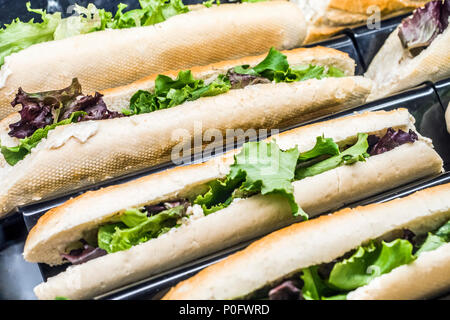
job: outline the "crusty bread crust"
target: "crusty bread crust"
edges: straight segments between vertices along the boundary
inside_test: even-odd
[[[342,30],[362,25],[375,14],[380,13],[382,19],[386,19],[406,13],[424,5],[428,1],[418,0],[420,1],[396,0],[363,0],[359,1],[351,0],[325,0],[321,1],[313,0],[291,0],[295,3],[302,9],[306,20],[308,24],[308,32],[304,44],[320,41],[330,37]]]
[[[372,101],[415,86],[427,81],[435,82],[450,77],[450,28],[447,29],[433,41],[431,45],[417,56],[412,58],[403,47],[398,36],[398,27],[388,38],[383,46],[374,58],[365,75],[367,77],[375,81],[375,85],[368,100]]]
[[[167,300],[184,299],[231,299],[245,296],[260,288],[293,274],[304,268],[328,262],[373,239],[382,238],[393,231],[407,228],[420,234],[438,226],[450,218],[450,185],[447,184],[418,192],[408,197],[381,204],[370,205],[353,209],[348,208],[327,216],[294,225],[275,232],[252,244],[245,249],[202,271],[195,276],[178,284],[163,298]],[[417,290],[426,290],[427,286],[421,278],[401,277],[393,272],[392,276],[386,275],[393,281],[384,289],[389,289],[395,286],[404,286],[406,281],[418,284]],[[448,283],[450,275],[446,271],[444,275],[436,276]],[[448,267],[448,245],[442,248],[445,252]],[[428,255],[424,255],[422,260],[428,260]],[[365,298],[371,297],[369,293]],[[422,274],[427,273],[425,269]]]
[[[237,243],[263,235],[294,222],[290,208],[285,199],[275,196],[255,196],[235,203],[223,210],[195,220],[160,237],[122,252],[114,253],[78,266],[74,266],[35,288],[35,292],[40,299],[49,299],[61,295],[74,299],[92,298],[97,295],[166,270]],[[213,176],[223,177],[232,161],[233,152],[203,164],[174,169],[130,183],[86,194],[46,214],[31,231],[25,246],[24,257],[30,261],[62,262],[59,254],[70,242],[78,240],[85,230],[92,230],[117,212],[137,204],[155,203],[171,197],[180,197],[190,193]],[[294,182],[294,196],[299,205],[312,217],[345,204],[422,177],[436,175],[442,170],[442,161],[430,146],[428,140],[402,146],[382,155],[369,158],[366,162],[338,168],[317,176]],[[361,116],[366,119],[365,125],[371,128],[371,132],[382,132],[395,123],[405,130],[412,124],[400,119],[409,118],[407,112],[400,110],[387,117],[387,113],[372,113],[319,124],[285,133],[275,138],[282,147],[289,148],[298,144],[301,151],[306,145],[313,147],[316,134],[340,138],[339,142],[352,140],[361,125]],[[100,269],[106,271],[100,275],[93,271]],[[416,157],[416,161],[404,161]],[[148,252],[159,253],[149,255]]]
[[[359,1],[351,0],[331,0],[328,7],[332,8],[350,12],[352,13],[367,14],[367,11],[370,7],[375,6],[383,13],[391,13],[396,11],[408,9],[411,10],[424,5],[429,1],[419,0],[357,0]]]
[[[355,64],[354,60],[350,58],[348,54],[334,49],[318,46],[313,48],[300,48],[282,51],[282,53],[286,55],[290,65],[294,66],[306,64],[311,64],[323,66],[333,66],[342,69],[347,77],[355,75]],[[129,101],[133,94],[140,90],[153,91],[158,74],[154,74],[127,85],[115,88],[104,90],[100,93],[105,94],[103,98],[109,109],[119,111],[129,106]],[[204,80],[213,79],[220,74],[224,74],[230,69],[236,66],[245,65],[254,66],[263,60],[268,53],[262,55],[245,57],[240,59],[224,61],[204,66],[197,66],[190,69],[195,78]],[[177,77],[179,70],[172,70],[162,73],[175,79]]]
[[[321,80],[311,79],[304,82],[254,85],[241,89],[231,90],[225,94],[188,102],[176,107],[146,114],[107,120],[82,122],[56,128],[50,132],[46,140],[41,142],[28,156],[13,167],[0,162],[0,215],[5,215],[17,206],[64,193],[114,177],[130,173],[171,161],[174,148],[195,139],[200,140],[205,147],[211,143],[202,138],[211,128],[225,137],[228,129],[242,129],[241,135],[250,129],[271,129],[284,128],[342,110],[353,108],[363,103],[370,92],[372,82],[362,77],[346,77],[344,78],[329,78]]]
[[[86,92],[121,86],[151,74],[221,61],[265,52],[273,46],[281,50],[300,46],[306,35],[306,26],[300,9],[293,4],[285,1],[275,1],[256,3],[228,4],[199,9],[172,17],[164,22],[151,26],[127,29],[101,31],[60,40],[37,44],[6,58],[0,73],[0,79],[6,78],[5,86],[0,88],[0,120],[10,113],[9,102],[13,100],[15,91],[21,86],[26,92],[38,92],[65,87],[74,77],[78,77]]]

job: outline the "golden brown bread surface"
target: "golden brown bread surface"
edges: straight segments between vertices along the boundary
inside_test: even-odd
[[[0,71],[0,78],[5,80],[4,86],[0,83],[0,120],[10,113],[10,103],[20,86],[27,92],[38,92],[66,87],[73,77],[78,77],[86,93],[123,85],[152,74],[174,69],[188,68],[195,65],[205,65],[211,63],[265,52],[273,46],[281,50],[288,49],[301,45],[305,37],[306,28],[301,11],[294,4],[282,1],[255,3],[229,4],[200,9],[172,17],[166,21],[152,26],[101,31],[60,40],[37,44],[7,57]]]
[[[424,5],[428,0],[354,0],[291,0],[302,8],[303,12],[308,23],[308,34],[305,40],[305,44],[319,41],[330,37],[343,29],[355,27],[371,21],[372,18],[378,18],[385,19],[406,13]]]
[[[245,249],[201,271],[191,278],[176,285],[163,299],[169,300],[188,299],[230,299],[247,296],[254,291],[308,267],[330,262],[370,240],[381,238],[396,230],[407,228],[418,234],[423,234],[439,226],[450,218],[450,185],[448,184],[420,191],[407,197],[380,204],[375,204],[351,209],[347,208],[333,214],[293,225],[275,232],[255,242]],[[385,284],[378,288],[375,279],[374,288],[361,288],[361,293],[354,292],[353,298],[378,298],[377,292],[385,291],[385,297],[391,297],[390,290],[399,294],[395,299],[410,298],[423,298],[450,285],[450,273],[433,275],[428,272],[431,267],[436,271],[447,270],[450,265],[450,245],[446,245],[431,258],[431,263],[426,263],[429,259],[426,255],[409,266],[398,268],[385,275],[389,281],[381,279]],[[429,276],[430,277],[412,279],[407,276],[412,274]],[[443,263],[444,268],[440,268],[437,264]],[[407,277],[400,275],[406,272]],[[369,292],[373,289],[373,297]],[[418,272],[411,272],[411,268]]]

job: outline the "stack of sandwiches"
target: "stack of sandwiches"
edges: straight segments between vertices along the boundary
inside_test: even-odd
[[[18,207],[44,201],[164,164],[172,167],[125,183],[86,192],[46,212],[29,232],[24,248],[24,260],[67,268],[34,288],[38,299],[91,299],[247,241],[262,238],[246,248],[172,288],[164,299],[404,299],[431,298],[450,288],[450,186],[444,185],[389,202],[350,209],[347,205],[444,172],[444,162],[429,139],[416,130],[414,116],[402,106],[390,111],[364,111],[324,121],[320,118],[355,108],[425,82],[450,77],[448,32],[450,1],[257,1],[252,3],[184,5],[180,0],[140,0],[141,9],[131,10],[120,4],[115,14],[91,5],[74,7],[77,15],[66,18],[27,6],[29,11],[41,16],[41,22],[15,20],[0,32],[0,219],[13,214]],[[410,13],[386,41],[364,75],[355,75],[355,61],[346,53],[319,45],[304,49],[300,46],[328,38],[340,31],[362,24],[374,14],[384,18]],[[210,155],[198,163],[185,163],[185,159],[198,154]],[[27,32],[36,34],[35,40],[24,37]]]

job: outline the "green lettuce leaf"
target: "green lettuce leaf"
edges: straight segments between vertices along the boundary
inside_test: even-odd
[[[372,242],[366,246],[359,247],[355,253],[349,258],[335,264],[329,277],[328,284],[337,289],[349,291],[358,288],[367,284],[375,278],[387,273],[398,267],[412,262],[415,258],[412,252],[414,247],[408,240],[398,239],[388,243],[384,242],[378,243]]]
[[[339,154],[310,166],[305,167],[301,167],[296,170],[295,177],[296,180],[300,180],[309,177],[314,176],[333,169],[345,164],[345,165],[349,165],[354,163],[358,161],[365,161],[365,158],[369,156],[367,152],[369,145],[367,139],[369,135],[360,133],[358,136],[358,140],[355,145],[347,149]]]
[[[127,4],[119,4],[116,14],[112,20],[107,23],[107,27],[113,29],[120,29],[143,26],[153,25],[164,21],[171,17],[179,14],[188,12],[189,11],[188,7],[183,4],[181,0],[172,0],[168,1],[164,0],[140,0],[141,9],[136,9],[126,12],[122,12],[127,8]]]
[[[277,50],[273,46],[269,51],[268,55],[259,64],[252,68],[248,65],[243,65],[235,67],[234,70],[237,73],[242,74],[246,74],[258,76],[262,76],[272,81],[276,72],[287,72],[289,69],[289,63],[286,56]]]
[[[100,227],[98,233],[98,246],[110,253],[125,250],[156,237],[169,230],[177,225],[177,220],[181,218],[184,212],[184,206],[178,206],[159,213],[153,216],[147,217],[147,213],[136,209],[131,209],[124,212],[120,217],[120,222],[107,224]]]
[[[305,300],[346,300],[346,294],[334,289],[327,285],[326,281],[323,280],[318,274],[318,266],[313,266],[302,270],[301,280],[302,278],[304,285],[302,289],[302,294]]]
[[[62,19],[60,13],[48,14],[45,11],[37,9],[31,9],[31,5],[29,1],[26,5],[28,10],[29,11],[37,14],[41,17],[42,21],[41,23],[36,22],[32,19],[28,22],[23,22],[17,18],[10,24],[6,24],[4,28],[0,28],[0,68],[4,63],[5,57],[22,50],[34,44],[53,40],[53,36]]]
[[[335,264],[332,269],[328,279],[322,279],[318,273],[318,266],[315,266],[303,269],[301,277],[304,283],[302,290],[304,298],[308,300],[330,300],[345,299],[348,292],[356,289],[367,284],[375,278],[387,273],[400,266],[408,264],[415,260],[416,257],[412,254],[413,246],[408,240],[398,239],[388,243],[384,242],[372,242],[365,246],[360,246],[351,257]]]
[[[189,69],[185,71],[180,71],[176,79],[163,75],[158,75],[155,81],[155,91],[151,92],[140,90],[135,93],[130,100],[130,107],[121,111],[126,115],[132,115],[152,112],[173,107],[181,104],[187,101],[193,101],[203,97],[220,95],[229,91],[232,87],[230,80],[227,76],[223,74],[219,75],[217,79],[210,84],[206,85],[203,80],[196,80]],[[247,74],[268,79],[271,81],[282,82],[287,82],[302,81],[313,78],[320,79],[331,76],[338,77],[344,76],[344,73],[336,68],[330,67],[326,73],[324,67],[309,65],[290,68],[289,64],[285,55],[273,48],[271,48],[266,58],[253,68],[249,68],[249,65],[238,66],[234,68],[234,72],[241,74]]]
[[[82,34],[85,34],[106,29],[112,18],[112,13],[108,12],[103,9],[98,9],[94,4],[90,3],[86,8],[79,5],[75,4],[74,9],[74,13],[72,16],[62,19],[55,31],[52,40],[58,40]]]
[[[340,154],[339,147],[331,138],[325,138],[322,136],[316,137],[316,143],[313,149],[306,152],[300,154],[298,161],[301,162],[305,162],[316,158],[325,155],[335,156]]]
[[[450,242],[450,221],[448,221],[448,222],[438,229],[437,231],[433,232],[429,232],[427,237],[424,242],[419,248],[415,254],[417,256],[418,256],[424,252],[432,251],[449,242]]]
[[[326,71],[325,67],[313,65],[305,65],[290,67],[289,63],[286,56],[274,48],[272,47],[264,60],[253,68],[247,65],[238,66],[234,68],[234,72],[241,74],[247,74],[255,76],[261,76],[278,83],[281,82],[293,82],[304,81],[310,79],[321,79],[329,77],[343,77],[345,76],[344,72],[337,68],[332,66]]]
[[[226,207],[231,203],[233,199],[245,195],[251,195],[260,193],[264,195],[269,194],[280,194],[288,200],[294,215],[307,219],[307,215],[298,207],[293,194],[293,188],[292,183],[299,154],[298,148],[294,148],[286,151],[282,151],[275,142],[266,143],[264,142],[249,142],[244,145],[241,152],[235,156],[235,162],[230,168],[230,172],[224,180],[218,180],[214,181],[209,184],[209,190],[206,194],[198,196],[194,201],[195,204],[201,204],[206,215]]]
[[[244,180],[243,176],[232,179],[227,177],[223,180],[214,180],[208,184],[209,190],[204,195],[200,195],[195,199],[193,203],[201,206],[205,215],[208,215],[215,212],[225,208],[230,205],[234,198],[234,191],[239,188]]]
[[[270,194],[280,194],[288,199],[290,205],[293,213],[296,216],[300,215],[307,219],[307,215],[300,209],[295,200],[293,192],[294,190],[292,183],[297,162],[299,155],[299,151],[297,147],[291,149],[283,152],[274,141],[267,143],[261,142],[251,142],[244,145],[242,150],[239,154],[235,156],[235,162],[230,168],[229,179],[235,179],[245,176],[245,180],[239,189],[245,192],[259,192],[263,195]]]
[[[155,81],[155,89],[154,93],[141,90],[137,92],[131,97],[129,109],[122,110],[123,114],[130,115],[141,114],[169,108],[179,105],[186,101],[193,101],[202,97],[215,96],[229,91],[231,87],[229,80],[223,75],[220,76],[210,84],[206,85],[203,80],[195,80],[190,70],[180,72],[175,80],[165,75],[158,75]]]
[[[212,7],[213,4],[216,4],[218,7],[221,3],[220,0],[209,0],[202,2],[203,5],[208,8]]]
[[[87,115],[87,113],[82,111],[78,111],[71,114],[70,118],[64,120],[45,127],[37,130],[29,137],[19,141],[19,145],[12,147],[1,146],[1,151],[7,163],[13,166],[26,157],[31,151],[34,148],[44,139],[47,138],[49,132],[57,127],[70,124],[76,122],[78,118],[82,116]]]

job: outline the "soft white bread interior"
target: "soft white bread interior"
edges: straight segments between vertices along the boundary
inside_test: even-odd
[[[195,10],[172,17],[166,21],[152,26],[101,31],[60,40],[37,44],[6,58],[0,72],[0,119],[8,115],[10,111],[9,103],[13,100],[15,93],[20,86],[27,92],[38,92],[65,87],[74,77],[78,77],[86,92],[121,86],[149,75],[169,70],[174,70],[257,54],[263,53],[273,46],[281,50],[300,46],[306,35],[306,26],[300,9],[293,4],[285,1],[254,3],[228,4]]]
[[[91,298],[124,285],[134,282],[227,247],[265,234],[296,221],[292,216],[290,208],[285,199],[274,196],[255,196],[232,204],[227,208],[210,215],[196,219],[162,236],[127,250],[107,255],[70,268],[36,287],[35,292],[39,299],[51,299],[60,295],[74,299]],[[69,243],[76,241],[127,208],[157,203],[171,199],[178,199],[204,189],[204,184],[214,178],[224,177],[233,161],[234,151],[221,157],[215,158],[203,164],[176,168],[122,185],[84,194],[45,214],[31,231],[27,239],[24,250],[25,259],[32,262],[62,263],[60,253],[65,251]],[[428,140],[422,138],[418,142],[400,147],[384,154],[369,158],[366,162],[338,168],[317,176],[294,182],[294,195],[298,204],[312,217],[345,204],[422,177],[436,175],[442,171],[442,161],[430,146]],[[405,109],[388,112],[367,113],[316,124],[289,131],[274,138],[283,150],[297,145],[303,152],[314,146],[316,137],[323,134],[338,141],[354,141],[357,132],[382,133],[389,127],[408,129],[413,127],[410,116]],[[106,270],[99,275],[95,270]]]
[[[371,17],[384,19],[405,13],[422,6],[429,1],[419,0],[364,0],[360,1],[350,0],[290,0],[301,8],[306,20],[308,24],[308,33],[304,43],[310,43],[325,39],[346,28],[354,27],[366,23]]]
[[[82,122],[56,128],[28,155],[14,166],[8,165],[4,159],[0,159],[0,216],[7,214],[15,207],[46,198],[58,195],[111,178],[141,170],[174,160],[172,156],[173,150],[177,150],[177,146],[192,146],[192,141],[201,141],[204,147],[211,144],[202,137],[211,128],[225,137],[228,129],[242,129],[235,134],[242,136],[247,130],[272,129],[284,128],[363,104],[371,89],[371,81],[362,77],[345,77],[341,78],[312,79],[303,82],[253,85],[242,89],[231,90],[227,93],[213,97],[207,97],[185,103],[176,107],[151,113],[107,120]],[[8,145],[8,137],[7,130],[0,132],[3,145]],[[4,121],[9,122],[18,115],[14,115]],[[3,122],[0,126],[7,129],[7,124]]]
[[[388,38],[383,46],[372,61],[365,75],[367,77],[374,80],[375,84],[372,92],[368,100],[371,101],[388,96],[406,89],[414,87],[428,81],[435,82],[450,77],[450,28],[448,28],[434,40],[428,48],[424,50],[416,57],[412,57],[407,49],[402,46],[400,39],[398,35],[399,29],[397,28]]]
[[[291,66],[295,66],[311,64],[328,67],[333,66],[342,70],[346,76],[353,76],[355,73],[355,61],[346,53],[333,49],[318,46],[313,48],[300,48],[282,51],[283,54],[287,56],[288,61]],[[101,91],[104,96],[103,99],[110,110],[120,111],[129,106],[131,97],[139,90],[153,91],[158,73],[121,87],[113,88]],[[266,57],[267,53],[262,55],[245,57],[240,59],[230,60],[204,66],[197,66],[190,69],[194,78],[204,80],[205,82],[212,81],[220,74],[226,74],[228,70],[236,66],[245,65],[255,66],[262,61]],[[173,70],[162,73],[173,78],[177,77],[179,70]]]
[[[334,214],[294,225],[273,233],[254,243],[245,249],[202,271],[192,278],[180,283],[167,294],[163,299],[199,299],[203,300],[216,299],[231,299],[247,296],[256,290],[277,282],[298,272],[304,268],[330,262],[342,256],[346,253],[371,240],[389,238],[395,232],[406,228],[417,234],[423,234],[436,228],[450,218],[450,185],[443,185],[418,192],[405,198],[398,199],[382,204],[377,204],[351,209],[344,209]],[[448,271],[450,245],[445,245],[439,251],[424,255],[409,266],[401,267],[381,277],[371,290],[365,288],[350,294],[349,297],[372,298],[378,298],[377,293],[384,290],[386,296],[392,297],[397,292],[396,299],[404,298],[400,295],[408,292],[405,297],[422,297],[448,286],[450,275]],[[415,271],[417,275],[431,275],[425,278],[409,278]],[[433,264],[439,262],[444,264],[444,269]],[[427,272],[443,270],[441,274]]]

